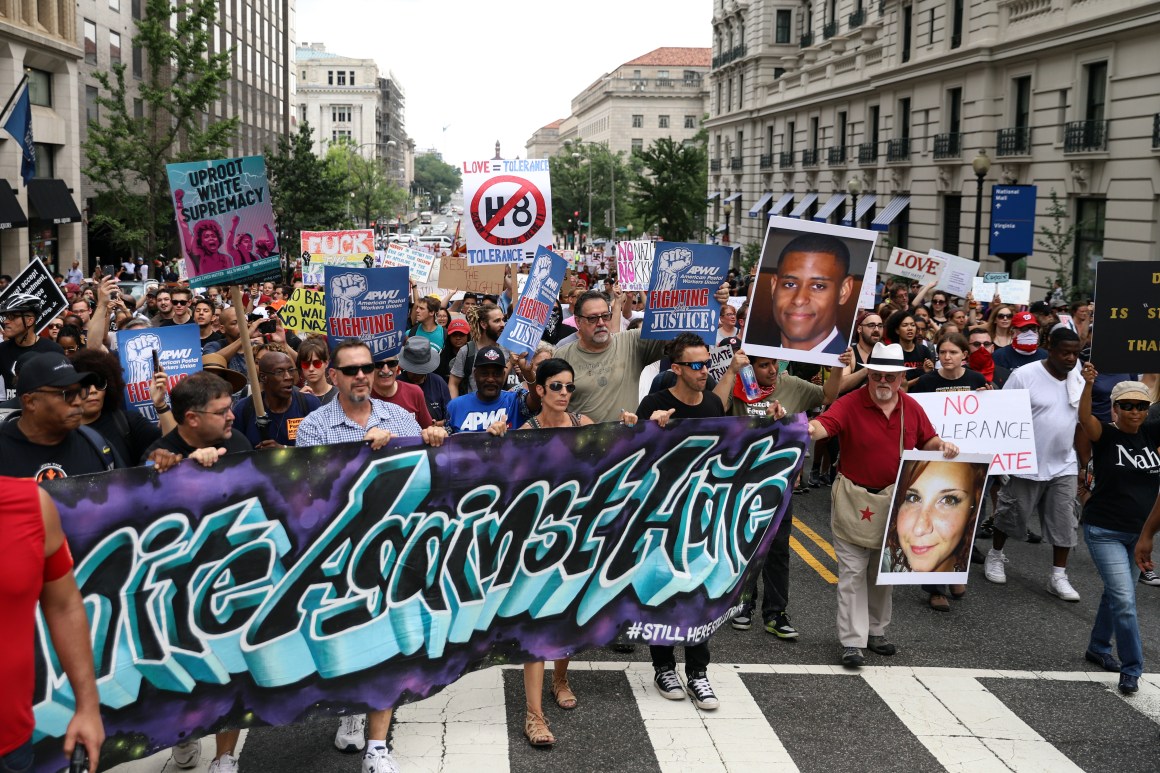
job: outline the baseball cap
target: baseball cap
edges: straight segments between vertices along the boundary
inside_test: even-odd
[[[101,380],[97,373],[83,373],[76,371],[71,362],[63,354],[53,353],[43,353],[23,363],[17,381],[17,394],[22,395],[47,387],[57,387],[61,388],[79,384],[90,386]]]
[[[1013,315],[1012,324],[1013,328],[1019,328],[1039,325],[1038,321],[1032,312],[1028,311],[1017,312]]]
[[[477,351],[473,365],[473,369],[490,366],[501,367],[506,367],[506,356],[501,348],[494,346],[486,346],[481,348]]]
[[[460,318],[456,318],[451,320],[447,327],[446,331],[448,334],[457,333],[470,334],[470,327],[466,320]]]
[[[1029,311],[1033,314],[1045,314],[1050,312],[1051,310],[1050,306],[1044,301],[1037,301],[1029,306]]]
[[[1144,383],[1137,381],[1123,381],[1116,384],[1111,391],[1111,400],[1113,403],[1122,399],[1132,399],[1151,402],[1151,398],[1148,387]]]
[[[738,351],[742,345],[741,339],[735,336],[723,338],[718,344],[718,346],[730,346],[734,352]]]

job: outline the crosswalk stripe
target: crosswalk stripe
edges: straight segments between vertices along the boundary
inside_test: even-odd
[[[827,582],[831,584],[837,584],[837,577],[824,565],[806,549],[796,537],[791,536],[789,542],[791,549],[796,553]]]

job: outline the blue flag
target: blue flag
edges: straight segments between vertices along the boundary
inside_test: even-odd
[[[35,177],[36,159],[33,137],[31,107],[27,81],[25,80],[19,88],[19,94],[3,128],[9,133],[21,150],[21,176],[25,187]]]

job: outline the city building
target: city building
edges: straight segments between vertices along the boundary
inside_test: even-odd
[[[1076,227],[1074,243],[1058,262],[1069,283],[1088,293],[1095,261],[1155,259],[1160,219],[1160,76],[1155,46],[1160,36],[1160,2],[1139,0],[824,0],[812,4],[782,0],[713,0],[713,53],[710,92],[708,222],[737,244],[761,240],[770,213],[848,224],[851,183],[860,190],[856,223],[886,232],[879,257],[893,244],[973,256],[977,244],[986,271],[1003,271],[1006,263],[989,254],[990,193],[993,185],[1030,184],[1037,186],[1036,230],[1053,225],[1048,215],[1053,190],[1068,212],[1061,225]],[[1042,291],[1055,277],[1056,262],[1037,242],[1033,256],[1010,265]]]
[[[0,132],[0,149],[0,272],[14,276],[34,257],[40,257],[56,271],[66,272],[73,259],[82,259],[82,227],[78,202],[82,183],[78,112],[79,64],[84,54],[78,43],[75,4],[64,0],[43,0],[37,3],[0,0],[0,104],[2,108],[27,73],[37,162],[36,176],[26,188],[21,177],[21,150],[5,132]]]
[[[526,144],[526,158],[533,159],[548,158],[556,154],[560,147],[559,135],[561,126],[566,119],[558,119],[535,131]]]
[[[299,121],[308,121],[314,130],[314,151],[320,156],[325,155],[329,146],[340,141],[354,143],[363,155],[381,159],[385,164],[389,180],[402,187],[406,186],[410,145],[405,129],[405,92],[397,78],[389,71],[383,76],[374,60],[347,57],[327,51],[323,43],[303,43],[297,50],[295,64],[297,73],[296,114]]]

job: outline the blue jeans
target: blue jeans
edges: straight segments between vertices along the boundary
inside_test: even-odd
[[[34,760],[32,742],[30,740],[0,758],[0,773],[29,773],[32,769]]]
[[[1139,677],[1143,669],[1143,656],[1136,611],[1136,568],[1133,556],[1139,534],[1111,530],[1084,524],[1084,537],[1090,553],[1105,586],[1088,646],[1095,653],[1111,653],[1113,636],[1116,644],[1116,650],[1122,664],[1121,673]]]

